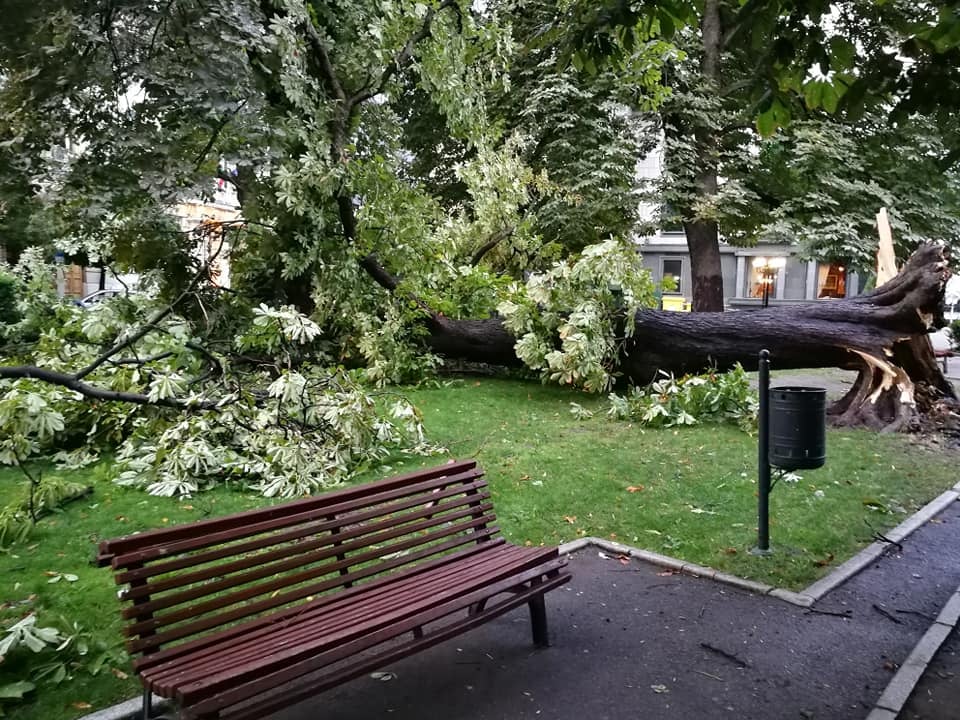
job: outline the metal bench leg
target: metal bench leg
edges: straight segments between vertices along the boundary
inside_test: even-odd
[[[150,720],[153,714],[152,701],[152,691],[146,687],[143,692],[142,711],[142,716],[143,720]]]
[[[549,647],[549,642],[548,627],[546,613],[544,595],[540,594],[529,600],[528,605],[530,610],[533,640],[535,646],[542,648]]]

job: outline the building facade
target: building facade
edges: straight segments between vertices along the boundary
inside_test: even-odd
[[[720,248],[725,304],[728,309],[746,309],[762,307],[766,293],[768,305],[786,304],[855,296],[863,290],[863,279],[844,264],[802,260],[797,257],[792,246],[777,244],[762,244],[748,248],[734,247],[721,241]],[[659,286],[666,278],[673,278],[674,289],[663,292],[663,305],[665,309],[688,310],[692,300],[692,286],[690,257],[683,229],[667,229],[636,239],[645,266],[650,270],[653,279]],[[638,163],[637,175],[643,182],[658,178],[662,171],[662,157],[655,151]],[[647,220],[654,218],[657,210],[655,205],[645,203],[640,206],[640,218]],[[764,268],[771,258],[777,258],[782,265],[772,273]]]
[[[860,293],[863,285],[860,275],[842,264],[803,260],[796,257],[789,245],[760,245],[749,248],[740,248],[721,243],[720,250],[725,302],[725,306],[731,309],[747,309],[762,306],[765,284],[769,305],[786,304],[836,298],[852,297]],[[683,233],[668,233],[660,232],[653,236],[642,238],[638,243],[644,266],[650,270],[653,280],[659,284],[669,277],[673,279],[674,290],[664,292],[664,306],[673,309],[677,304],[690,302],[692,298],[692,283],[689,253]],[[783,257],[783,264],[772,276],[765,278],[760,261]]]

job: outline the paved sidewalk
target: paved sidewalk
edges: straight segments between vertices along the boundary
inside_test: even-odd
[[[943,645],[919,683],[899,717],[903,720],[956,720],[960,715],[960,630],[955,629]]]
[[[602,556],[592,547],[572,556],[573,582],[547,596],[554,647],[539,652],[531,649],[527,613],[520,609],[465,635],[388,668],[387,680],[365,677],[274,716],[278,719],[366,720],[370,718],[476,720],[543,718],[562,720],[730,718],[734,719],[861,720],[866,717],[895,673],[960,582],[960,503],[955,503],[904,541],[902,552],[893,547],[868,568],[826,596],[810,610],[703,579],[674,574],[638,561]]]

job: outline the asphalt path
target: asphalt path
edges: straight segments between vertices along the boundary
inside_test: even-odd
[[[633,559],[621,558],[589,547],[571,556],[573,581],[546,597],[553,644],[545,650],[532,649],[527,612],[522,608],[459,637],[275,715],[278,720],[303,720],[320,716],[326,720],[397,719],[514,720],[540,718],[563,720],[731,718],[735,719],[860,720],[868,714],[885,687],[960,582],[960,504],[954,504],[808,610],[708,580],[675,573]],[[928,717],[956,720],[960,713],[955,701],[953,714]]]
[[[900,715],[900,720],[957,720],[960,716],[960,631],[955,629],[941,647],[921,679]]]

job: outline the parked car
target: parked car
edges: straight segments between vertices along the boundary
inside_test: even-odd
[[[84,308],[90,308],[103,301],[126,293],[121,289],[105,289],[93,292],[75,301],[75,304]]]

